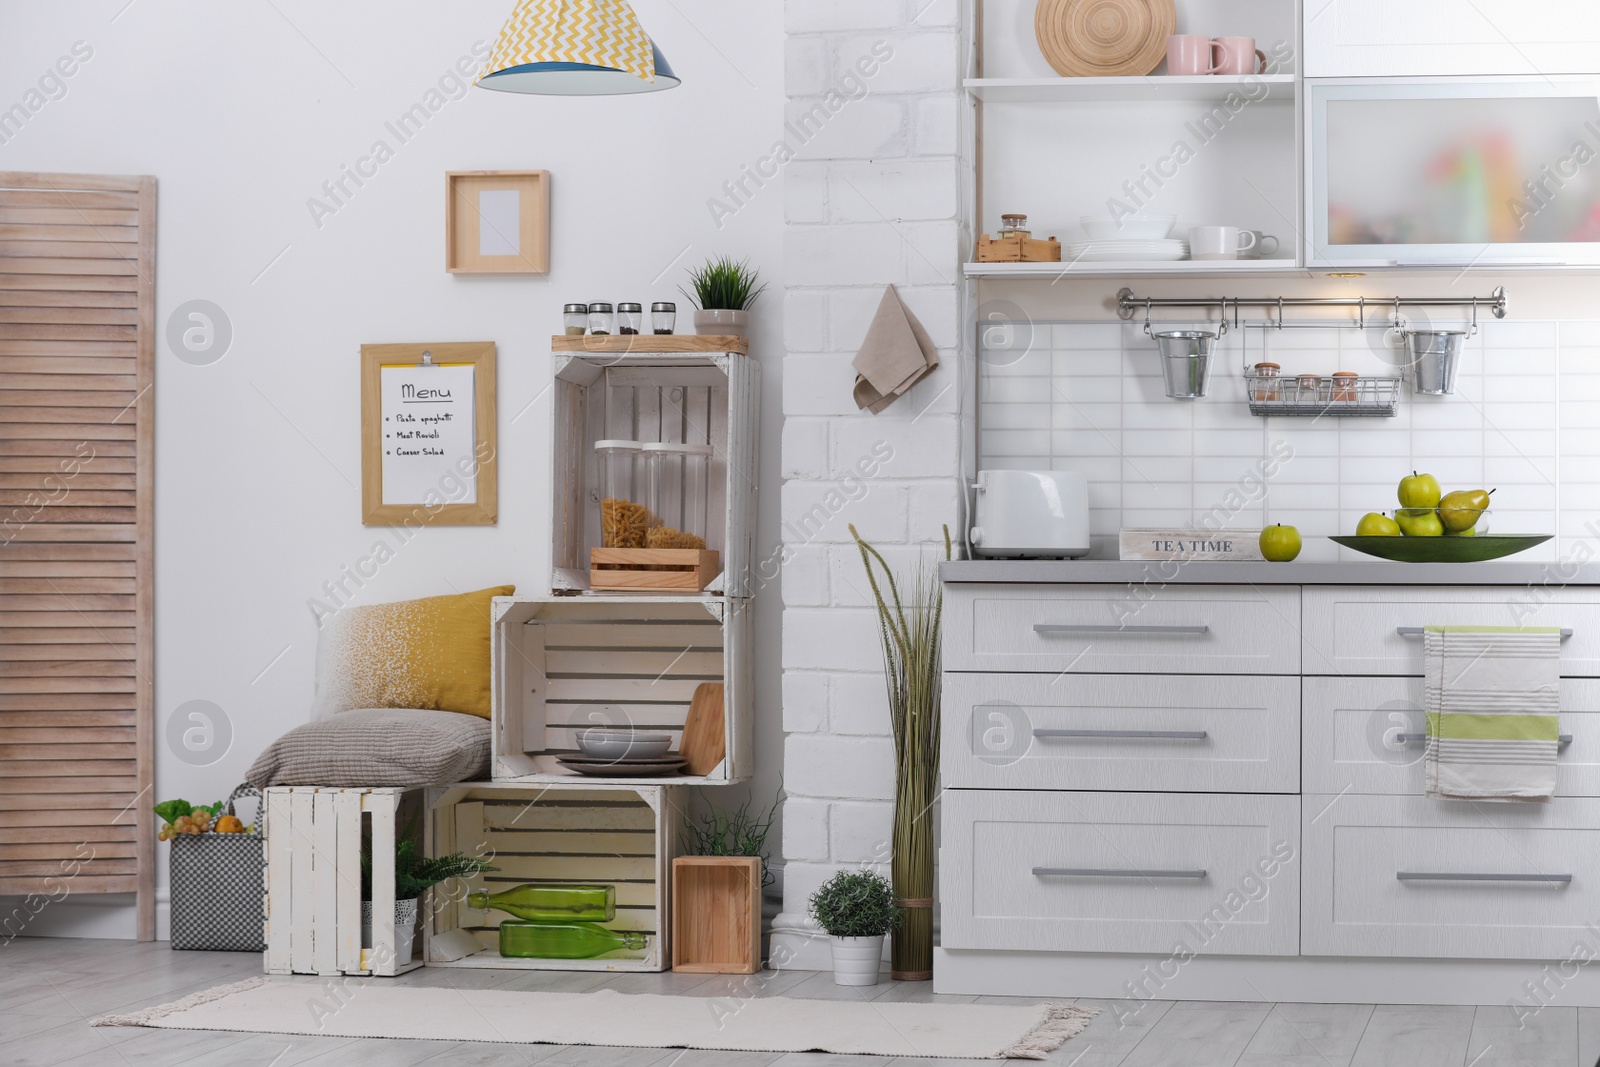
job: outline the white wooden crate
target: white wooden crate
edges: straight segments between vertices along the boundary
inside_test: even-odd
[[[396,837],[421,804],[421,792],[393,788],[271,787],[265,790],[264,814],[267,832],[267,868],[264,970],[274,974],[365,974],[392,976],[423,966],[420,952],[403,961],[396,958],[394,919],[394,857]],[[361,855],[364,836],[372,848],[374,917],[371,947],[361,947]]]
[[[495,781],[533,782],[723,784],[747,779],[753,772],[751,601],[734,597],[629,595],[494,598],[492,610],[492,776]],[[662,778],[589,778],[562,767],[555,757],[576,752],[575,731],[590,725],[646,727],[671,732],[676,752],[694,688],[706,681],[723,683],[726,758],[704,776],[675,775]]]
[[[677,839],[685,824],[683,792],[658,786],[582,785],[527,785],[468,783],[428,790],[425,837],[430,856],[460,851],[487,858],[499,869],[455,882],[448,898],[438,897],[423,922],[429,966],[484,968],[623,971],[662,971],[670,968],[669,871]],[[594,959],[578,960],[500,957],[498,949],[498,926],[508,915],[467,907],[468,892],[482,888],[492,894],[524,883],[611,884],[616,887],[617,914],[606,928],[647,933],[648,945],[640,951],[619,950]]]
[[[754,589],[752,542],[755,517],[761,368],[757,361],[739,352],[714,351],[692,352],[554,352],[552,588],[588,591],[591,548],[600,546],[599,507],[600,481],[593,444],[603,438],[711,445],[708,549],[719,552],[723,573],[706,588],[735,597],[751,597]],[[650,337],[614,339],[646,350]],[[694,340],[674,335],[676,345]]]

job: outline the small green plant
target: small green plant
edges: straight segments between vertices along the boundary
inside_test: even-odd
[[[874,937],[887,934],[899,924],[900,912],[895,906],[893,890],[888,880],[869,870],[851,872],[839,872],[820,887],[809,899],[809,912],[828,935],[836,937]]]
[[[751,812],[751,798],[731,812],[715,808],[701,818],[699,824],[690,824],[681,840],[682,849],[687,855],[759,857],[762,861],[762,887],[766,887],[775,881],[770,869],[770,854],[765,845],[781,799],[781,793],[767,809]]]
[[[457,852],[446,856],[429,858],[421,855],[421,842],[415,835],[415,822],[398,838],[395,851],[395,896],[397,900],[416,899],[429,888],[450,878],[461,877],[498,869],[484,859]],[[363,900],[372,900],[372,859],[369,851],[363,850],[361,857]]]
[[[708,260],[704,266],[690,271],[690,282],[693,292],[679,288],[702,310],[747,310],[766,288],[765,284],[757,286],[759,272],[749,267],[748,260],[735,262],[728,256]]]

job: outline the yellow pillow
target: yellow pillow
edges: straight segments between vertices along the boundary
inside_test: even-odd
[[[490,598],[514,594],[515,586],[507,585],[472,592],[367,606],[346,607],[323,621],[319,638],[313,719],[358,708],[409,708],[460,712],[490,718]]]

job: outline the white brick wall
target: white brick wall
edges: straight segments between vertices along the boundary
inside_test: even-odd
[[[806,898],[833,870],[887,862],[895,776],[876,622],[859,555],[847,529],[852,522],[902,572],[923,556],[932,561],[942,522],[956,528],[959,455],[955,374],[960,316],[961,202],[969,183],[959,151],[963,99],[959,91],[962,50],[955,0],[790,0],[786,3],[788,115],[792,128],[807,118],[806,141],[786,173],[785,307],[787,320],[781,510],[786,562],[782,570],[785,761],[784,908],[775,925],[774,946],[802,966],[827,967],[826,949],[807,949]],[[851,361],[890,282],[927,329],[940,353],[941,369],[878,416],[856,410]]]

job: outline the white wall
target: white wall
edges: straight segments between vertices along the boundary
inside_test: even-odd
[[[640,97],[569,100],[446,88],[425,127],[403,145],[384,126],[427,95],[478,40],[491,43],[513,0],[218,3],[184,0],[97,0],[71,4],[0,2],[0,109],[11,107],[79,40],[94,54],[0,149],[0,170],[151,174],[159,178],[157,324],[188,299],[210,299],[232,320],[232,349],[210,367],[180,363],[162,340],[157,355],[156,580],[157,729],[182,702],[205,698],[223,708],[235,734],[225,755],[205,768],[179,762],[157,741],[157,794],[203,800],[227,794],[267,742],[308,718],[317,630],[308,604],[386,536],[359,523],[358,350],[360,343],[492,339],[499,348],[500,521],[495,527],[427,529],[347,599],[364,604],[515,582],[522,593],[548,590],[549,338],[565,301],[678,299],[685,331],[690,306],[676,291],[687,265],[721,252],[751,259],[774,289],[758,306],[752,348],[766,367],[759,555],[776,545],[782,338],[781,180],[767,183],[718,228],[705,202],[770,149],[783,119],[781,8],[730,0],[636,0],[639,16],[685,81],[678,90]],[[443,172],[452,169],[537,169],[553,174],[553,268],[548,278],[450,276],[443,271]],[[758,797],[771,798],[781,764],[776,585],[758,607]],[[383,139],[395,155],[318,225],[306,202]],[[130,935],[132,909],[122,908],[92,929]]]

